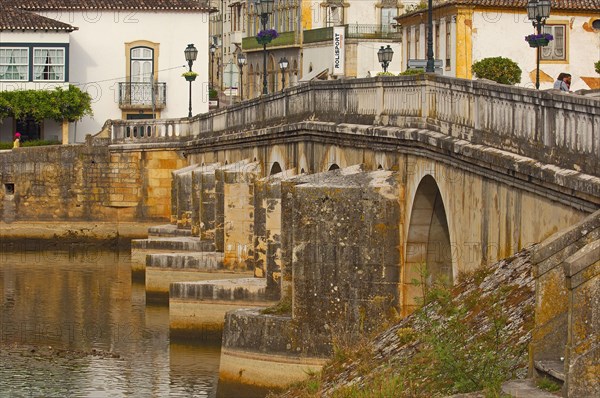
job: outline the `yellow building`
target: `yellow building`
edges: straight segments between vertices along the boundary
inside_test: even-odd
[[[501,2],[486,0],[450,0],[433,6],[433,30],[434,58],[443,61],[443,75],[472,79],[471,65],[482,58],[501,56],[509,58],[516,62],[523,71],[520,85],[534,87],[536,71],[536,50],[530,47],[524,37],[536,32],[527,17],[526,0],[509,0]],[[569,2],[553,0],[550,15],[542,31],[552,34],[555,39],[542,49],[540,67],[540,88],[549,89],[560,72],[573,74],[571,90],[600,88],[600,80],[594,69],[594,62],[598,61],[600,53],[600,0],[574,0]],[[426,59],[427,31],[427,9],[421,9],[397,17],[398,28],[402,33],[403,62],[402,70],[406,70],[409,59]]]

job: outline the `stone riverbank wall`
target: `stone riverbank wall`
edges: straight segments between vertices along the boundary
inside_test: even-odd
[[[186,165],[186,161],[172,145],[168,148],[147,149],[113,148],[107,139],[94,138],[81,145],[73,145],[19,148],[0,152],[0,210],[1,220],[9,223],[13,221],[76,221],[91,220],[115,223],[137,221],[168,221],[170,216],[171,172]]]

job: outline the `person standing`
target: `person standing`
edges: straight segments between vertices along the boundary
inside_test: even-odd
[[[20,147],[20,138],[21,136],[19,132],[16,132],[14,137],[15,137],[13,144],[13,148],[17,148]]]
[[[560,73],[557,79],[554,84],[553,88],[562,91],[566,92],[570,92],[571,76],[571,74],[565,73]]]

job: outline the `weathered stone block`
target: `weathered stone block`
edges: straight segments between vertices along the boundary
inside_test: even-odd
[[[400,255],[399,206],[396,177],[393,172],[381,171],[344,176],[342,172],[316,183],[308,183],[296,186],[293,195],[294,204],[291,215],[293,232],[292,252],[293,316],[296,321],[307,325],[318,334],[368,331],[380,322],[380,317],[399,304],[398,292]]]

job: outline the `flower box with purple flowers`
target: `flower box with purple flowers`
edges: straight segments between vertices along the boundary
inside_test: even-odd
[[[525,37],[525,40],[529,43],[530,47],[543,47],[548,45],[549,41],[553,40],[553,36],[551,34],[545,33],[543,34],[532,34]]]
[[[258,33],[256,37],[257,41],[260,45],[265,45],[271,42],[271,41],[279,36],[278,32],[274,29],[265,29],[267,30],[262,30]]]

